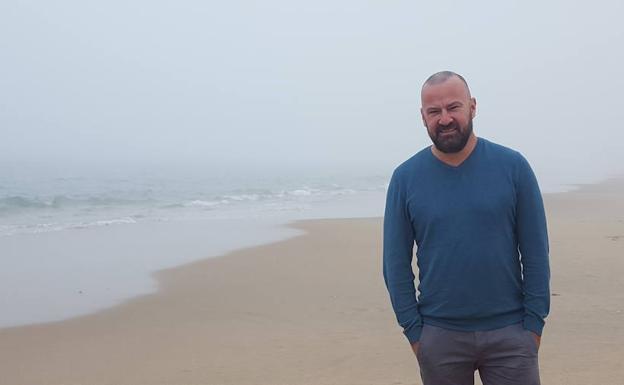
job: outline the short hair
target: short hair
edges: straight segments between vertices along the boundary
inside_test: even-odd
[[[442,83],[451,78],[456,77],[460,79],[464,84],[470,96],[470,90],[466,81],[464,77],[452,71],[445,70],[447,71],[442,71],[435,73],[428,77],[426,81],[423,84],[422,89],[429,85],[434,85]]]

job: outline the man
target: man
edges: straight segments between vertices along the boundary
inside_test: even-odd
[[[422,150],[396,168],[389,183],[384,221],[383,265],[384,278],[396,316],[418,360],[424,385],[457,385],[472,384],[477,369],[484,385],[535,385],[540,383],[537,357],[544,321],[549,309],[549,283],[548,240],[543,203],[536,179],[528,163],[520,153],[475,136],[472,128],[477,105],[463,77],[449,71],[435,73],[424,83],[421,93],[421,115],[433,145]],[[418,298],[415,291],[412,259],[414,243],[417,247],[417,262],[419,273]]]

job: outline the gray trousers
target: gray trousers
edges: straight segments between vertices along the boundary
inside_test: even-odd
[[[483,385],[540,385],[538,362],[538,347],[531,332],[523,328],[521,322],[503,328],[486,331],[464,332],[445,329],[425,324],[422,329],[417,356],[422,380],[424,385],[474,385],[474,372],[478,370]]]

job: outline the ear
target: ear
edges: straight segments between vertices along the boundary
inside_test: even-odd
[[[477,103],[476,98],[472,97],[471,100],[470,104],[471,116],[473,119],[476,115],[476,109]]]
[[[421,118],[424,126],[426,127],[426,122],[423,109],[422,107],[420,108]]]

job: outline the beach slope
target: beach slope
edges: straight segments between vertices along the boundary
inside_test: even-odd
[[[157,273],[159,291],[97,313],[60,322],[0,329],[0,385],[176,384],[292,385],[297,384],[420,384],[417,363],[394,318],[382,279],[381,264],[382,219],[378,218],[301,221],[292,225],[307,233],[285,241],[237,251],[221,257],[208,259]],[[551,243],[552,303],[540,350],[542,383],[568,385],[581,384],[622,385],[624,380],[624,197],[624,183],[617,180],[545,197]]]

